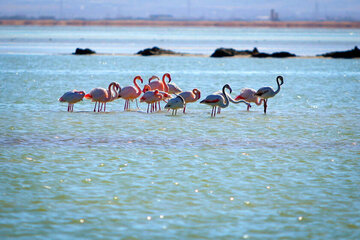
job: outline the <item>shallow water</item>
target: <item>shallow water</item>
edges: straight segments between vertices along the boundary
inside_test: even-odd
[[[241,239],[356,239],[360,238],[359,149],[359,122],[360,106],[357,100],[360,87],[360,60],[322,59],[258,59],[246,58],[214,59],[199,57],[82,56],[31,54],[1,54],[0,59],[0,235],[6,239]],[[166,72],[171,73],[173,81],[185,90],[196,88],[201,89],[202,99],[229,82],[235,97],[245,87],[259,88],[268,85],[276,87],[275,77],[282,74],[285,82],[279,94],[269,101],[268,114],[264,115],[261,107],[254,105],[248,113],[245,105],[231,105],[214,118],[210,118],[211,108],[198,103],[189,104],[187,113],[174,116],[165,111],[146,115],[146,104],[140,104],[141,109],[128,112],[123,112],[123,99],[107,104],[107,113],[92,113],[93,103],[87,100],[75,105],[73,113],[68,113],[66,105],[56,101],[63,93],[74,88],[88,92],[95,87],[104,87],[115,80],[122,86],[130,85],[135,75],[141,75],[145,81],[154,74],[161,75]]]

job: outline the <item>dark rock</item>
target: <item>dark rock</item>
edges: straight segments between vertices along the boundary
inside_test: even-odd
[[[296,57],[296,55],[288,52],[274,52],[275,53],[271,54],[271,57],[278,58],[283,58],[292,57]]]
[[[262,53],[258,52],[259,53],[252,54],[252,57],[261,58],[271,57],[271,55],[266,53]]]
[[[287,52],[275,52],[271,54],[265,53],[261,53],[257,52],[257,53],[252,54],[252,57],[263,58],[270,57],[277,58],[281,58],[294,57],[297,55]]]
[[[360,51],[358,47],[356,46],[355,45],[354,49],[346,51],[341,51],[326,53],[319,56],[321,56],[325,57],[338,58],[360,58]]]
[[[75,53],[72,54],[78,55],[93,54],[97,53],[96,52],[88,48],[84,49],[78,48],[77,47]]]
[[[215,52],[209,57],[229,57],[243,55],[251,55],[253,51],[247,50],[243,50],[239,51],[232,48],[219,48],[215,50]],[[256,49],[255,47],[254,51]]]
[[[165,54],[170,54],[172,55],[179,54],[175,52],[170,50],[163,49],[156,47],[152,47],[154,48],[149,48],[139,51],[137,54],[144,56],[160,55]]]
[[[230,48],[219,48],[215,50],[215,52],[209,57],[228,57],[235,56],[235,51],[237,50]]]

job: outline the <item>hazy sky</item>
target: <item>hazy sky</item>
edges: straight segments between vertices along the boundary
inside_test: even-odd
[[[158,14],[169,14],[176,18],[195,18],[218,19],[228,20],[229,19],[264,19],[269,16],[270,9],[275,9],[279,14],[281,20],[325,19],[326,17],[334,19],[345,19],[360,20],[360,0],[0,0],[0,16],[24,15],[28,17],[51,16],[58,18],[86,18],[90,19],[103,18],[122,18],[126,17],[139,18],[147,18],[151,15]]]

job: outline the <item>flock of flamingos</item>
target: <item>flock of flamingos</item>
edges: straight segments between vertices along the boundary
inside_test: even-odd
[[[170,73],[165,73],[160,81],[158,76],[153,76],[149,79],[149,83],[144,86],[142,90],[136,81],[144,82],[140,76],[136,76],[133,81],[134,86],[128,86],[121,88],[118,82],[111,82],[107,89],[103,88],[94,88],[87,94],[83,91],[79,91],[75,90],[67,92],[59,98],[59,102],[68,102],[68,111],[72,112],[75,103],[83,100],[83,98],[90,99],[95,103],[94,112],[106,111],[106,103],[121,98],[125,100],[124,111],[130,110],[130,101],[135,101],[138,108],[137,100],[140,96],[140,102],[144,102],[148,104],[147,113],[161,110],[160,101],[166,102],[165,109],[172,110],[172,115],[176,115],[178,109],[182,109],[185,114],[187,104],[194,102],[200,99],[201,95],[199,89],[194,89],[191,91],[182,91],[176,84],[172,83]],[[247,105],[247,111],[251,107],[250,103],[254,103],[259,106],[263,103],[264,107],[264,113],[266,114],[268,99],[275,96],[280,90],[283,80],[283,76],[278,76],[276,79],[278,87],[276,91],[271,87],[263,87],[256,91],[250,88],[243,88],[240,94],[234,99],[224,90],[228,89],[231,94],[232,90],[228,84],[223,86],[222,90],[209,95],[203,100],[199,102],[208,105],[212,107],[211,117],[215,117],[217,113],[220,113],[221,109],[228,107],[230,102],[235,103],[243,103]],[[173,98],[172,94],[176,95]],[[168,82],[165,81],[167,77]]]

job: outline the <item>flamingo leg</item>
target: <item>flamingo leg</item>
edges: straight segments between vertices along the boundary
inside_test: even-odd
[[[160,101],[158,101],[159,111],[161,111],[161,108]]]
[[[247,106],[247,111],[249,111],[250,107],[250,105]]]
[[[175,115],[177,115],[177,108],[175,111]]]
[[[71,112],[73,112],[74,104],[71,104]]]
[[[149,112],[149,110],[150,104],[148,104],[147,111],[148,114]]]
[[[266,114],[267,106],[267,99],[265,99],[264,102],[264,114]]]
[[[136,100],[136,105],[138,110],[139,109],[138,102],[137,98]]]
[[[69,113],[70,105],[71,104],[68,104],[67,112],[68,111]]]
[[[95,101],[95,106],[93,111],[96,112],[97,101],[96,103]]]
[[[186,102],[184,106],[183,112],[185,115],[186,106]]]
[[[106,101],[104,104],[104,113],[106,110]]]

